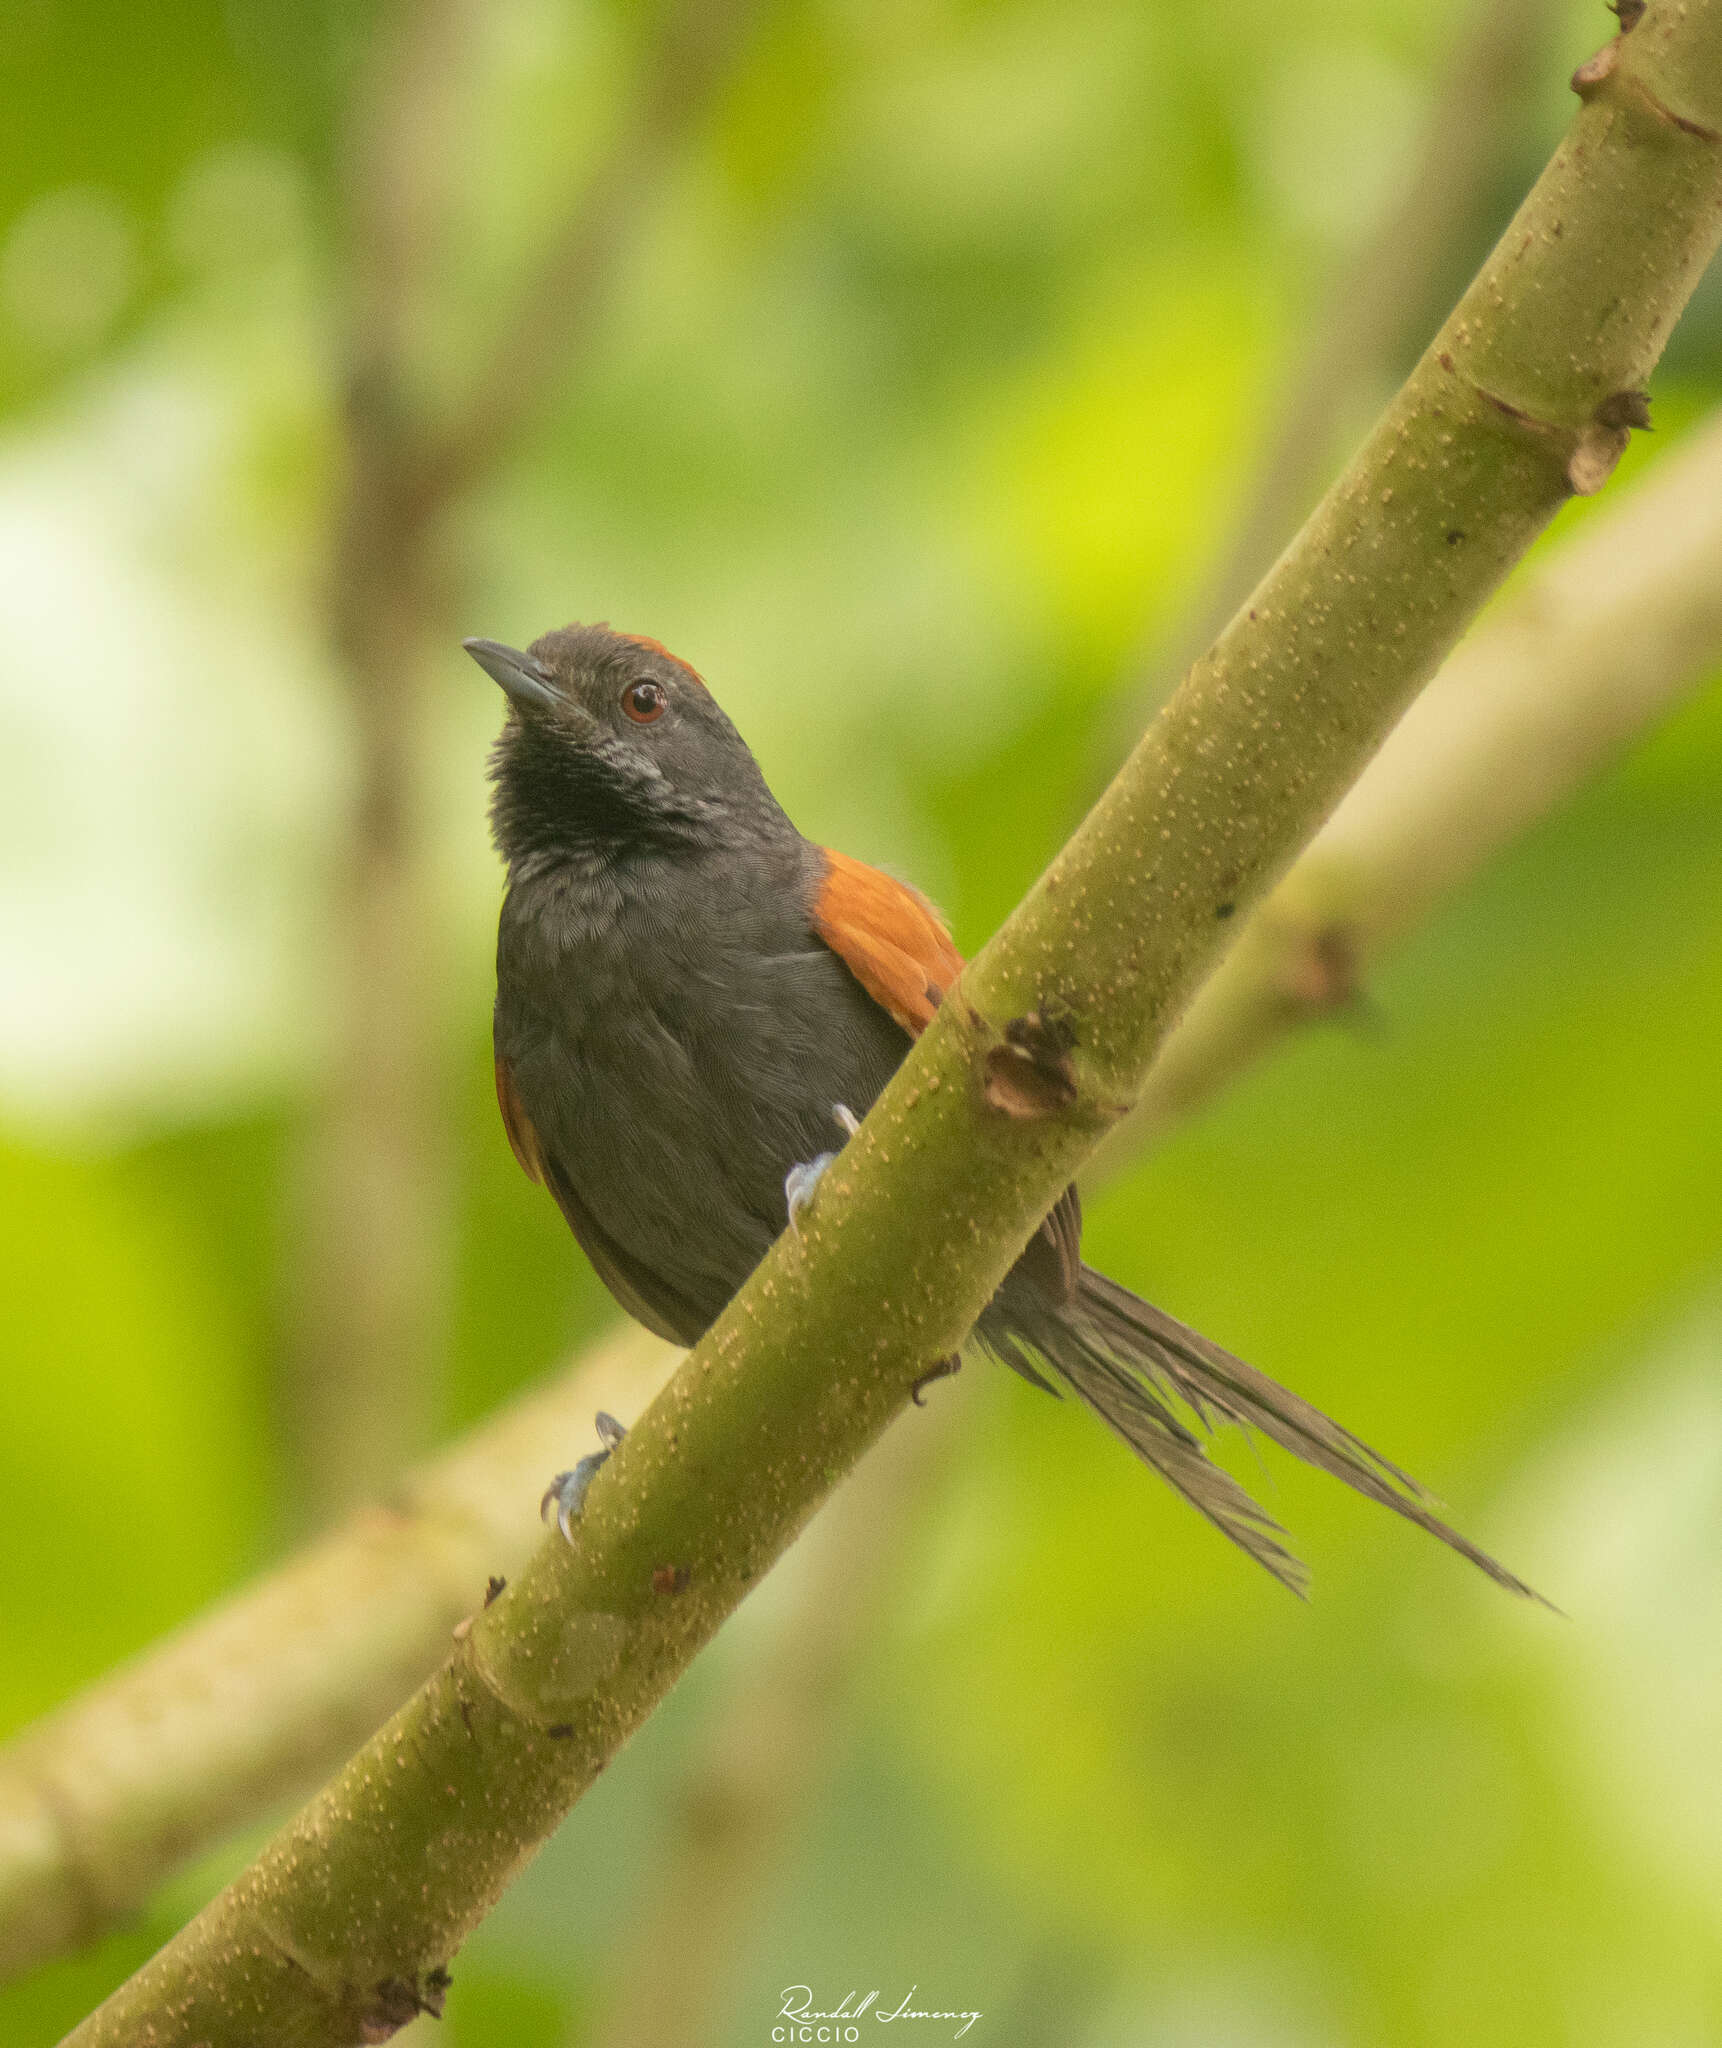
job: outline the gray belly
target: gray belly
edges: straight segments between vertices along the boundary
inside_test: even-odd
[[[783,1179],[790,1166],[841,1145],[836,1103],[862,1116],[908,1049],[908,1039],[794,913],[765,932],[750,918],[737,931],[703,925],[673,934],[655,929],[647,943],[572,944],[531,973],[511,973],[504,920],[496,1041],[541,1144],[598,1230],[627,1255],[635,1288],[650,1303],[655,1280],[681,1311],[660,1318],[686,1338],[713,1320],[787,1222]],[[596,1242],[587,1246],[602,1274],[605,1261]]]

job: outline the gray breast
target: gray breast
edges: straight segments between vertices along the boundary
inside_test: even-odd
[[[841,1144],[834,1104],[864,1113],[907,1049],[908,1039],[813,933],[807,914],[810,878],[804,862],[665,862],[618,881],[612,872],[545,876],[511,890],[499,934],[497,1044],[541,1143],[596,1225],[641,1266],[699,1305],[701,1324],[713,1318],[785,1224],[783,1178],[790,1166]]]

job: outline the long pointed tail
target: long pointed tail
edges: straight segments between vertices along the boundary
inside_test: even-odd
[[[1507,1590],[1546,1605],[1539,1594],[1435,1514],[1428,1493],[1410,1476],[1304,1400],[1189,1327],[1084,1265],[1073,1301],[1056,1306],[1036,1289],[1008,1283],[979,1325],[980,1340],[1007,1364],[1045,1386],[1037,1366],[1050,1365],[1113,1431],[1219,1529],[1294,1592],[1304,1594],[1307,1574],[1281,1539],[1285,1533],[1239,1484],[1207,1457],[1202,1438],[1221,1419],[1251,1428],[1437,1537]],[[1196,1426],[1179,1414],[1174,1401],[1188,1408]]]

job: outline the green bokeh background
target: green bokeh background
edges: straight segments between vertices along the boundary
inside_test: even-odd
[[[1366,1018],[1307,1036],[1089,1203],[1089,1255],[1384,1444],[1568,1613],[1524,1613],[1413,1533],[1275,1458],[1262,1480],[1315,1570],[1308,1610],[1252,1571],[1081,1416],[992,1373],[829,1740],[829,1767],[724,1994],[720,2048],[766,2041],[785,1983],[982,2008],[972,2040],[1051,2048],[1684,2048],[1722,2040],[1722,688],[1707,691],[1450,905],[1378,978]],[[1310,323],[1405,176],[1459,18],[1428,1],[772,0],[714,113],[665,170],[578,376],[459,522],[462,630],[521,640],[570,617],[607,617],[685,651],[711,680],[805,830],[920,879],[973,950],[1067,834],[1117,750],[1130,688],[1240,513],[1253,457]],[[317,612],[339,430],[331,395],[336,137],[369,31],[360,8],[19,0],[0,65],[0,1062],[0,1730],[23,1723],[269,1561],[287,1521],[272,1395],[294,1161],[331,1032],[323,903],[352,751]],[[605,1325],[609,1306],[500,1136],[488,1076],[489,943],[500,881],[482,829],[493,692],[453,650],[429,707],[458,1202],[443,1409],[452,1432]],[[619,0],[504,0],[481,15],[448,138],[458,226],[420,362],[428,389],[456,390],[508,286],[615,119],[647,17]],[[744,1629],[724,1638],[459,1958],[444,2034],[460,2048],[580,2044],[645,1887],[679,1778],[748,1652]],[[0,1994],[0,2041],[50,2043],[234,1868],[241,1844],[174,1882],[141,1924]],[[1479,256],[1566,120],[1565,75],[1613,25],[1591,7],[1550,11],[1545,76],[1517,107],[1496,190],[1431,276],[1429,312]],[[1709,283],[1675,339],[1627,472],[1653,464],[1722,393],[1722,292]],[[1385,364],[1344,415],[1364,422],[1402,365]]]

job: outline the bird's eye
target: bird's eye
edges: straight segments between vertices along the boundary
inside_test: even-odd
[[[643,724],[652,723],[662,716],[668,704],[667,694],[662,685],[652,681],[637,681],[628,685],[622,693],[621,702],[625,714],[635,722]]]

